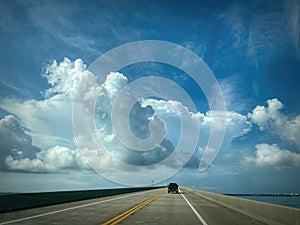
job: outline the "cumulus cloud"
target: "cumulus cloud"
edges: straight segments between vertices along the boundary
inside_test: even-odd
[[[113,127],[111,113],[113,104],[116,98],[124,87],[128,84],[128,79],[122,74],[115,72],[107,74],[104,84],[100,85],[99,94],[96,107],[97,111],[96,116],[97,132],[105,148],[112,156],[125,163],[135,166],[146,166],[154,164],[163,160],[167,157],[174,151],[174,147],[172,143],[168,138],[164,138],[159,145],[148,151],[137,151],[122,144],[122,143],[115,134],[115,129],[119,129],[119,127]],[[149,128],[151,120],[153,119],[154,109],[149,105],[142,105],[137,99],[136,102],[130,110],[129,117],[123,119],[127,120],[130,127],[130,132],[136,137],[141,140],[147,138],[151,133]],[[88,146],[90,144],[81,142],[84,146]],[[129,105],[125,102],[121,103],[125,106]],[[124,113],[122,112],[118,112],[120,116]],[[105,166],[108,163],[102,162]],[[111,162],[111,166],[113,166],[114,162]]]
[[[182,114],[190,114],[191,117],[198,120],[200,124],[200,135],[203,142],[209,138],[210,131],[212,122],[216,123],[216,129],[221,129],[223,126],[217,127],[222,121],[225,116],[226,133],[225,135],[226,137],[224,141],[230,144],[233,139],[244,135],[250,132],[252,128],[252,124],[248,120],[247,116],[231,111],[224,112],[213,111],[209,111],[204,114],[200,112],[192,113],[194,112],[189,112],[188,108],[181,103],[176,101],[170,101],[150,99],[142,100],[142,106],[151,105],[155,111],[155,114],[164,118],[167,116],[170,117],[180,116]],[[180,124],[172,125],[172,129],[177,129],[175,128]]]
[[[20,124],[14,115],[8,115],[0,120],[0,168],[1,170],[35,172],[50,172],[57,171],[61,169],[67,169],[84,168],[85,166],[81,159],[78,151],[75,151],[63,146],[56,146],[46,150],[42,150],[32,144],[32,138]]]
[[[8,112],[17,116],[18,121],[12,116],[8,116],[1,120],[2,130],[1,138],[14,139],[10,142],[1,141],[2,146],[1,153],[1,166],[7,169],[34,172],[46,172],[57,171],[63,169],[81,169],[86,167],[79,156],[79,152],[75,148],[73,141],[72,116],[72,105],[74,97],[76,94],[79,82],[85,79],[86,89],[86,95],[82,98],[88,98],[88,94],[92,93],[95,87],[88,84],[94,84],[94,77],[90,75],[86,70],[82,60],[78,59],[73,62],[66,58],[60,63],[54,62],[46,67],[44,76],[47,80],[50,86],[44,93],[44,99],[38,100],[33,99],[24,101],[12,98],[5,98],[0,101],[0,107]]]
[[[80,153],[78,151],[72,150],[66,147],[60,146],[55,146],[46,151],[39,152],[36,156],[36,158],[30,159],[28,158],[14,159],[14,157],[10,155],[5,158],[5,162],[8,170],[18,171],[35,172],[43,173],[44,172],[58,172],[64,169],[70,169],[87,168],[81,159]]]
[[[185,126],[185,124],[181,124],[180,119],[181,116],[186,116],[196,123],[199,121],[199,117],[203,115],[204,114],[190,112],[188,108],[180,102],[171,100],[144,99],[141,102],[142,107],[151,107],[154,111],[153,116],[156,116],[163,119],[167,132],[166,133],[166,137],[171,140],[174,145],[176,146],[180,138],[181,135],[182,137],[181,131],[182,127],[180,126]],[[191,130],[188,126],[186,130],[185,128],[185,132],[189,133],[195,131],[191,128]],[[193,135],[189,136],[192,137]]]
[[[117,96],[120,92],[126,85],[128,81],[127,77],[120,73],[116,72],[110,72],[106,77],[106,79],[103,85],[99,85],[99,96],[97,100],[97,104],[98,112],[101,113],[101,112],[110,115],[111,113],[113,103]]]
[[[253,113],[249,113],[248,116],[251,120],[259,126],[260,130],[264,131],[265,130],[270,130],[278,128],[278,127],[283,125],[286,123],[286,119],[280,112],[281,108],[282,110],[283,104],[277,99],[267,100],[268,107],[261,106],[257,106],[253,111]]]
[[[163,118],[165,123],[172,129],[167,131],[171,134],[170,138],[173,143],[177,143],[180,133],[180,122],[176,118],[180,115],[185,113],[190,115],[193,118],[198,120],[200,125],[200,132],[198,144],[198,150],[188,163],[187,166],[190,168],[198,168],[201,156],[203,156],[205,151],[205,157],[201,159],[203,161],[203,165],[209,165],[211,162],[206,161],[212,159],[218,153],[219,149],[214,149],[208,146],[207,145],[211,132],[211,125],[213,121],[216,125],[215,129],[221,129],[223,126],[218,126],[223,120],[224,116],[224,112],[209,111],[204,114],[200,112],[193,113],[188,111],[188,108],[181,103],[180,102],[151,99],[146,99],[142,101],[142,106],[151,105],[154,110],[156,115]],[[233,140],[238,137],[244,136],[252,130],[252,124],[248,120],[247,116],[231,111],[227,111],[225,114],[225,120],[226,130],[223,142],[222,141],[221,151],[228,151],[230,148]]]
[[[294,117],[290,117],[286,115],[281,112],[284,106],[279,100],[275,98],[267,101],[267,107],[263,106],[257,106],[252,112],[248,114],[248,117],[253,123],[258,125],[261,131],[268,131],[277,136],[284,141],[290,142],[296,145],[299,151],[300,149],[300,114]]]
[[[67,145],[68,147],[72,147],[72,102],[76,92],[76,87],[81,79],[88,79],[90,76],[84,75],[85,67],[82,60],[78,59],[73,62],[66,58],[59,64],[55,61],[46,67],[44,76],[46,77],[50,86],[45,92],[45,98],[41,100],[34,100],[34,99],[23,101],[13,98],[5,98],[0,101],[0,107],[8,112],[17,116],[20,120],[21,126],[28,128],[29,133],[32,137],[33,143],[43,149],[47,149],[57,145]]]
[[[225,122],[226,128],[225,132],[220,149],[217,149],[213,147],[207,146],[206,142],[203,141],[203,135],[208,140],[210,133],[208,132],[211,128],[211,124],[213,121],[217,124],[221,123],[221,118],[224,116],[222,112],[214,112],[208,111],[202,118],[202,122],[200,128],[200,144],[198,149],[199,153],[203,155],[203,152],[205,152],[205,157],[202,158],[201,165],[199,167],[200,170],[207,167],[212,165],[212,161],[220,152],[223,156],[218,163],[224,163],[228,165],[228,157],[230,157],[231,162],[236,160],[237,158],[233,150],[232,145],[233,142],[236,138],[246,136],[252,129],[252,124],[248,121],[247,117],[241,114],[231,111],[227,111],[225,115]],[[221,129],[217,125],[215,129]]]
[[[5,157],[9,155],[19,159],[25,157],[29,159],[33,159],[37,153],[42,150],[32,144],[32,138],[26,133],[25,129],[21,126],[16,118],[12,115],[8,115],[0,120],[0,169],[2,170],[7,169],[5,165]]]
[[[81,59],[77,59],[73,62],[66,58],[59,64],[54,60],[52,64],[48,65],[45,69],[44,77],[46,78],[51,87],[47,89],[45,93],[46,97],[54,96],[59,94],[68,95],[72,97],[76,92],[79,83],[82,78],[82,73],[86,70],[86,66]]]
[[[253,163],[258,166],[273,166],[279,169],[295,167],[300,167],[300,155],[285,149],[281,149],[275,144],[270,145],[265,143],[261,144],[258,144],[254,147],[256,148],[255,157],[245,157],[245,161],[248,163]]]
[[[285,115],[282,111],[284,105],[278,99],[274,98],[267,101],[267,106],[256,106],[252,112],[248,113],[248,117],[251,122],[259,127],[260,131],[266,132],[278,137],[282,140],[284,144],[293,144],[300,151],[300,115],[293,116],[293,117]],[[276,144],[272,144],[272,145],[265,143],[255,145],[255,156],[248,156],[244,157],[245,162],[254,164],[260,166],[271,166],[279,169],[293,167],[300,167],[300,155],[290,150],[284,149]]]
[[[50,86],[45,92],[43,100],[31,100],[21,101],[17,99],[5,99],[0,101],[0,107],[8,112],[17,116],[21,126],[26,128],[28,137],[32,139],[32,146],[38,146],[36,151],[30,151],[32,156],[15,157],[21,155],[23,151],[14,150],[14,153],[5,154],[2,158],[9,169],[36,172],[40,171],[45,172],[57,171],[62,169],[83,168],[84,166],[73,143],[73,139],[83,147],[82,151],[88,150],[104,157],[98,163],[113,170],[115,164],[90,142],[94,137],[89,135],[90,130],[85,130],[74,137],[72,122],[72,105],[74,101],[82,106],[83,110],[78,118],[73,118],[76,122],[81,119],[85,122],[78,125],[84,127],[86,123],[96,125],[96,133],[101,142],[111,155],[121,161],[134,166],[141,166],[152,165],[165,159],[173,153],[180,139],[181,131],[180,116],[185,115],[192,121],[200,122],[200,135],[198,146],[202,148],[206,147],[209,137],[212,120],[218,124],[218,120],[224,116],[217,112],[208,112],[204,114],[199,112],[190,112],[188,108],[180,102],[173,100],[141,99],[134,104],[128,119],[132,133],[139,139],[144,139],[150,136],[149,123],[158,117],[163,119],[167,134],[160,144],[150,151],[142,152],[131,149],[123,145],[116,136],[112,124],[111,112],[114,101],[124,87],[129,83],[126,76],[117,72],[112,72],[105,76],[102,83],[98,83],[97,77],[87,70],[82,60],[78,59],[73,62],[65,58],[61,63],[54,62],[45,69],[45,76]],[[251,124],[244,115],[233,112],[226,112],[226,133],[223,148],[228,148],[234,138],[245,135],[251,130]],[[193,155],[187,166],[196,169],[200,160],[198,156]],[[179,159],[165,166],[175,167],[183,162]],[[187,134],[190,129],[186,129]],[[194,136],[191,132],[190,137]]]
[[[106,114],[106,116],[99,118],[97,122],[98,126],[98,133],[103,144],[108,152],[115,157],[122,161],[131,165],[142,166],[150,165],[158,162],[164,159],[172,153],[174,149],[172,142],[165,138],[160,144],[160,145],[152,149],[153,150],[143,152],[134,150],[127,147],[122,144],[115,135],[111,124],[111,120],[110,116]],[[148,136],[150,132],[149,127],[150,120],[146,113],[147,109],[142,107],[138,103],[134,106],[132,111],[134,115],[131,115],[128,119],[131,125],[132,133],[140,139],[142,139]]]
[[[171,100],[165,100],[147,99],[142,99],[141,103],[143,107],[145,107],[149,105],[153,107],[155,110],[156,114],[161,115],[175,116],[179,116],[182,114],[192,114],[190,115],[194,114],[188,111],[190,110],[180,102]]]
[[[225,114],[226,131],[230,133],[230,134],[233,138],[245,135],[246,134],[251,131],[252,127],[252,124],[248,121],[247,117],[243,115],[236,112],[230,111],[226,111]],[[216,111],[216,112],[209,111],[204,115],[206,116],[201,116],[203,121],[203,125],[211,124],[213,120],[216,124],[221,123],[221,120],[223,116],[224,112],[220,112]]]
[[[161,145],[151,151],[142,153],[134,151],[123,146],[115,137],[111,124],[111,107],[116,97],[128,81],[125,75],[115,72],[108,74],[103,84],[99,83],[94,75],[87,70],[82,60],[78,59],[73,62],[66,58],[60,63],[54,62],[46,68],[44,77],[46,78],[50,86],[44,93],[44,99],[40,100],[33,100],[21,101],[17,99],[6,98],[0,102],[1,108],[17,116],[20,120],[21,125],[28,130],[28,135],[31,135],[34,144],[39,147],[40,154],[33,153],[32,157],[25,157],[17,158],[9,154],[5,154],[5,163],[10,170],[18,170],[36,172],[56,171],[60,169],[69,168],[79,168],[81,165],[77,152],[73,150],[72,107],[73,101],[78,102],[84,106],[84,111],[82,115],[94,122],[95,118],[89,118],[94,104],[94,99],[97,99],[96,112],[97,133],[108,149],[110,149],[110,153],[122,161],[134,165],[147,165],[161,160],[168,156],[174,150],[174,146],[169,140],[165,139],[162,141]],[[129,120],[134,133],[141,138],[147,137],[149,132],[150,115],[151,107],[142,107],[138,102],[133,108]],[[83,142],[88,146],[91,140],[83,135],[74,138]],[[144,114],[148,110],[150,114]],[[76,120],[81,118],[73,118]]]

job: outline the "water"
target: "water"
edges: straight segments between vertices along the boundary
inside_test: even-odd
[[[280,205],[297,208],[300,208],[300,196],[237,196],[239,197],[253,200],[257,201],[270,203]]]

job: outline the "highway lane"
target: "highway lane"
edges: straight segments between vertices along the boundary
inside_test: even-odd
[[[198,196],[197,191],[196,191],[192,189],[188,189],[184,188],[186,189],[182,189],[182,191],[189,201],[193,206],[197,212],[199,212],[202,217],[204,218],[208,225],[264,225],[266,224],[247,216],[233,210],[218,204],[205,199],[199,195]]]
[[[170,194],[166,193],[166,194],[162,196],[155,201],[143,208],[138,211],[134,214],[124,220],[121,224],[162,224],[182,224],[180,225],[187,224],[201,224],[199,220],[183,198],[180,194]]]
[[[258,225],[263,225],[260,222],[220,205],[207,200],[199,195],[191,189],[181,188],[182,194],[168,194],[166,189],[159,189],[135,193],[119,195],[114,196],[82,201],[39,208],[26,210],[10,213],[0,214],[0,224],[101,224],[109,222],[105,224],[187,224],[219,225],[239,225],[243,224]],[[12,223],[5,223],[5,221],[10,222]]]
[[[207,200],[189,190],[181,187],[181,191],[189,203],[187,203],[181,194],[166,194],[150,204],[135,213],[121,222],[120,224],[154,224],[192,224],[215,225],[263,225],[263,223],[225,207]],[[191,205],[196,212],[194,212],[190,206]],[[197,216],[201,216],[201,219]]]
[[[77,224],[100,224],[106,221],[131,208],[149,198],[162,192],[162,189],[154,189],[156,190],[145,191],[99,198],[62,204],[31,209],[7,213],[0,214],[0,224],[22,224],[26,225],[39,224]]]

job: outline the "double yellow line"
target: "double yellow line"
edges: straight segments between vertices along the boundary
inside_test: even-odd
[[[103,225],[112,225],[116,224],[120,222],[129,216],[142,208],[147,205],[154,201],[160,197],[164,194],[165,194],[165,191],[163,191],[147,199],[139,204],[117,216],[102,224]]]

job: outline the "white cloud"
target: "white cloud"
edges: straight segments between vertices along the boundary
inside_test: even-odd
[[[95,85],[95,78],[86,70],[82,60],[78,59],[73,62],[66,58],[60,63],[54,62],[45,69],[45,77],[50,85],[50,88],[45,91],[45,99],[41,100],[31,100],[21,101],[17,99],[9,98],[3,99],[0,103],[0,107],[10,113],[16,115],[20,122],[12,122],[13,115],[2,119],[2,126],[9,118],[11,122],[6,127],[1,136],[4,138],[8,136],[12,138],[20,137],[21,142],[14,140],[14,144],[10,144],[10,146],[4,146],[2,152],[5,151],[1,156],[2,159],[1,166],[11,170],[18,170],[34,172],[44,172],[57,171],[61,169],[79,169],[85,166],[79,156],[79,152],[74,150],[72,119],[72,104],[80,81],[84,80],[85,87],[84,89],[85,93],[77,100],[89,100],[89,95],[95,91],[97,95],[97,85]],[[19,127],[19,134],[16,134],[16,123]],[[12,146],[15,148],[12,152]],[[3,141],[2,143],[8,143]]]
[[[227,111],[225,117],[225,124],[226,128],[224,137],[220,149],[213,148],[207,147],[207,143],[202,141],[204,140],[209,138],[212,120],[217,125],[215,129],[221,129],[218,126],[222,121],[223,116],[221,112],[214,112],[209,111],[205,115],[204,119],[200,127],[200,144],[199,153],[201,154],[205,149],[205,154],[202,158],[202,163],[200,166],[200,171],[208,165],[211,166],[212,159],[219,154],[223,155],[219,159],[218,164],[228,165],[228,158],[229,156],[232,163],[237,157],[234,152],[232,148],[232,143],[236,138],[244,136],[252,130],[252,124],[248,121],[246,116],[232,111]],[[226,165],[224,168],[228,168]]]
[[[30,172],[51,172],[58,171],[62,169],[72,169],[87,168],[81,159],[79,152],[62,146],[56,146],[43,151],[39,148],[33,145],[31,136],[26,131],[19,123],[17,119],[12,115],[8,115],[0,120],[0,169],[14,171],[14,170]]]
[[[81,59],[77,59],[73,62],[66,58],[59,64],[54,60],[52,64],[47,66],[45,69],[45,75],[44,75],[48,82],[52,86],[46,90],[46,97],[47,97],[59,94],[68,95],[71,97],[73,97],[77,90],[79,83],[83,77],[83,73],[86,69],[86,66]]]
[[[45,91],[45,99],[41,100],[33,100],[20,101],[19,99],[7,98],[0,101],[0,107],[8,112],[17,116],[20,120],[21,125],[27,128],[29,132],[28,132],[33,138],[33,143],[43,149],[47,149],[57,145],[67,145],[72,148],[72,102],[76,92],[76,88],[81,79],[89,79],[88,75],[84,74],[85,70],[85,66],[80,58],[73,62],[65,58],[64,61],[59,64],[55,61],[46,68],[46,77],[51,87]]]
[[[248,121],[247,117],[243,115],[236,112],[231,111],[227,111],[226,113],[225,111],[225,116],[226,132],[232,136],[232,139],[236,137],[242,136],[246,134],[251,131],[252,127],[252,124]],[[223,112],[217,112],[208,111],[203,119],[203,125],[211,124],[213,120],[216,124],[217,124],[221,123],[223,116]]]
[[[283,108],[283,104],[279,100],[275,98],[267,101],[268,107],[261,106],[257,106],[253,111],[253,112],[248,114],[249,119],[254,123],[258,125],[261,131],[267,131],[280,137],[282,140],[291,142],[295,144],[300,151],[300,115],[293,117],[289,117],[282,113],[281,110]]]
[[[282,149],[281,149],[275,144],[270,145],[265,143],[261,144],[258,144],[254,147],[256,147],[255,157],[245,157],[245,161],[248,163],[253,163],[258,166],[273,166],[279,169],[285,168],[296,167],[300,167],[300,154],[297,154],[288,150]]]
[[[106,79],[104,83],[99,91],[99,96],[97,100],[97,106],[101,111],[110,115],[111,113],[112,106],[113,102],[119,93],[126,84],[127,84],[128,80],[123,74],[116,72],[110,72],[106,77]]]
[[[81,157],[79,152],[68,148],[63,146],[53,146],[55,147],[51,148],[45,152],[45,155],[42,155],[43,152],[39,153],[39,157],[42,157],[45,162],[50,164],[57,168],[75,168],[85,166],[82,163]]]
[[[15,159],[10,155],[6,156],[5,161],[8,170],[16,171],[35,172],[59,172],[63,169],[83,169],[88,167],[84,164],[78,151],[72,150],[66,147],[60,146],[54,146],[54,147],[46,151],[39,152],[35,158],[31,159],[27,158]]]
[[[10,155],[6,157],[5,161],[6,167],[7,165],[8,170],[15,171],[37,172],[47,172],[54,171],[54,168],[50,165],[44,164],[42,160],[40,159],[34,158],[36,159],[23,158],[25,159],[18,159],[16,160]]]
[[[0,102],[0,107],[8,112],[17,116],[20,120],[21,125],[28,130],[28,135],[32,136],[34,144],[41,148],[41,154],[33,154],[31,158],[25,157],[17,158],[10,154],[4,154],[6,166],[11,170],[18,170],[36,172],[47,172],[56,171],[67,168],[81,168],[82,163],[77,154],[73,149],[72,108],[73,101],[76,101],[83,105],[85,110],[83,115],[94,121],[95,118],[90,118],[94,103],[94,99],[97,99],[97,116],[99,117],[98,124],[98,133],[109,149],[120,159],[130,163],[142,165],[159,160],[172,151],[173,147],[166,139],[159,148],[154,151],[148,153],[138,154],[123,146],[117,141],[112,130],[110,114],[113,101],[128,81],[124,75],[112,72],[106,76],[106,81],[102,84],[98,83],[95,76],[87,70],[81,59],[78,59],[73,62],[66,58],[60,63],[54,62],[46,68],[45,77],[50,85],[50,88],[45,91],[45,99],[41,100],[33,100],[21,101],[17,99],[5,99]],[[148,131],[150,118],[145,114],[145,110],[139,104],[135,106],[137,115],[131,120],[134,122],[136,133],[143,134]],[[81,138],[81,143],[84,141],[87,147],[91,141],[89,138]],[[113,166],[108,163],[104,163],[107,166]],[[107,161],[107,158],[102,161]]]
[[[282,109],[283,105],[278,99],[267,100],[268,107],[267,108],[263,106],[257,106],[253,111],[253,113],[249,113],[248,116],[253,122],[257,124],[262,131],[267,130],[274,129],[285,124],[286,122],[286,118],[281,114],[279,110]]]
[[[23,101],[12,98],[5,98],[0,101],[0,107],[10,113],[15,115],[19,118],[20,124],[28,130],[28,132],[32,137],[33,144],[44,150],[48,149],[56,145],[66,146],[72,148],[74,147],[73,140],[72,111],[73,102],[78,90],[79,83],[83,84],[80,89],[81,92],[77,95],[76,101],[81,101],[86,104],[92,104],[91,101],[99,92],[100,87],[95,80],[95,76],[85,69],[86,67],[81,59],[78,59],[73,62],[66,58],[61,63],[57,63],[56,61],[46,67],[44,76],[47,79],[50,86],[45,92],[45,98],[41,100],[34,100],[34,99]]]
[[[180,127],[180,115],[188,116],[194,121],[200,121],[200,137],[198,145],[204,149],[209,139],[211,124],[213,120],[218,124],[218,120],[225,115],[215,112],[208,112],[204,114],[197,112],[191,113],[189,109],[180,102],[169,100],[169,101],[150,99],[145,99],[135,105],[130,118],[128,118],[134,132],[140,139],[149,136],[149,122],[156,116],[163,118],[167,129],[166,140],[152,152],[136,152],[123,146],[116,137],[111,122],[111,110],[113,102],[120,92],[128,82],[127,76],[114,72],[108,74],[103,84],[99,84],[96,77],[88,71],[80,58],[73,62],[66,58],[60,63],[54,62],[46,68],[45,76],[50,86],[45,92],[45,98],[41,100],[30,100],[22,101],[15,99],[5,99],[0,102],[0,107],[13,114],[19,118],[20,124],[28,130],[28,135],[32,136],[32,143],[40,148],[41,153],[30,156],[16,157],[19,153],[23,154],[22,149],[15,150],[14,154],[5,154],[6,165],[11,169],[27,171],[56,171],[66,168],[82,168],[82,163],[78,156],[78,152],[74,150],[72,118],[72,105],[74,100],[83,105],[82,117],[88,122],[94,121],[95,118],[91,118],[91,110],[94,110],[94,100],[97,99],[96,109],[96,120],[97,133],[104,145],[115,158],[133,165],[150,165],[167,157],[173,152],[181,134]],[[226,133],[223,148],[229,148],[231,142],[234,138],[245,135],[251,130],[251,124],[244,115],[233,112],[226,112]],[[98,148],[90,143],[92,137],[87,135],[84,130],[75,137],[76,142],[83,144],[84,148],[93,151]],[[113,167],[114,163],[105,157],[101,162],[104,166]],[[193,163],[200,162],[194,158]],[[102,152],[93,152],[98,155]],[[174,161],[171,167],[176,166]],[[190,133],[189,137],[195,135]]]
[[[110,113],[113,102],[118,93],[113,89],[102,89],[100,92],[100,101],[98,100],[99,104],[97,106],[99,116],[97,120],[98,133],[101,141],[105,148],[115,157],[122,161],[132,165],[136,165],[143,166],[152,164],[158,162],[166,157],[173,152],[174,148],[173,144],[169,140],[165,139],[156,147],[149,151],[142,152],[131,149],[122,144],[118,139],[115,134],[115,129],[119,129],[119,127],[116,127],[113,129],[111,121],[111,115]],[[150,135],[149,124],[152,119],[153,111],[151,107],[142,107],[138,101],[131,109],[131,113],[128,118],[124,118],[130,125],[131,131],[134,136],[140,139],[146,138]],[[120,79],[124,81],[124,76],[115,72],[114,77],[115,75],[114,81],[116,84],[120,84]],[[113,90],[109,93],[113,93],[113,97],[109,94],[103,94],[102,90],[106,92],[109,90]],[[109,75],[104,85],[106,88],[106,82],[111,82],[111,78]],[[119,87],[117,91],[121,91],[122,86],[116,85],[111,85],[114,87]],[[89,143],[81,143],[85,146],[89,146]],[[125,105],[126,105],[126,102],[121,102]],[[121,114],[124,112],[118,112]]]
[[[17,158],[21,158],[26,157],[31,159],[35,157],[36,153],[37,153],[41,150],[32,144],[32,140],[23,127],[19,123],[17,119],[12,115],[8,115],[0,120],[0,170],[7,169],[4,162],[6,156],[11,155]]]
[[[17,119],[12,115],[8,115],[0,120],[0,170],[14,170],[30,172],[46,172],[57,171],[61,169],[71,169],[86,168],[86,166],[81,159],[79,152],[62,146],[56,146],[43,151],[39,148],[33,145],[31,136],[26,131],[19,123]]]
[[[162,116],[179,116],[182,114],[189,114],[193,118],[199,120],[200,124],[200,129],[202,128],[206,131],[210,129],[206,129],[210,127],[212,122],[215,122],[216,125],[220,124],[224,117],[224,112],[213,111],[209,111],[204,114],[200,112],[195,113],[189,112],[188,108],[181,103],[180,102],[168,100],[169,101],[150,99],[146,99],[141,102],[142,106],[144,107],[148,105],[151,105],[155,111],[155,115]],[[241,114],[231,111],[226,111],[225,114],[225,122],[227,129],[227,133],[229,132],[231,137],[233,138],[237,137],[242,136],[251,131],[253,125],[248,121],[247,117]],[[221,130],[221,125],[220,128]]]
[[[141,102],[141,106],[144,107],[145,107],[148,105],[152,106],[154,109],[156,114],[159,115],[178,116],[179,116],[182,114],[191,114],[186,106],[184,106],[181,102],[170,100],[165,100],[147,99],[143,99]]]
[[[147,99],[142,101],[142,106],[151,105],[155,111],[155,115],[163,118],[167,126],[168,130],[172,135],[171,139],[173,143],[177,143],[180,133],[180,123],[175,118],[182,114],[187,113],[193,118],[198,120],[200,124],[200,132],[198,144],[198,151],[201,156],[202,154],[203,165],[207,165],[211,163],[211,159],[213,159],[218,154],[218,150],[207,146],[208,141],[210,137],[211,131],[211,126],[213,121],[216,125],[215,129],[220,129],[223,127],[218,125],[223,122],[224,116],[224,112],[209,111],[204,114],[200,112],[194,113],[189,112],[187,108],[179,102],[171,101],[159,100],[151,99]],[[231,144],[234,139],[238,137],[244,136],[252,130],[252,124],[248,120],[247,116],[231,111],[227,111],[225,114],[225,120],[226,130],[223,142],[222,141],[221,151],[227,151],[230,155]],[[199,160],[193,159],[193,163],[198,165],[193,165],[194,168],[198,168]],[[173,140],[175,136],[177,139]]]

